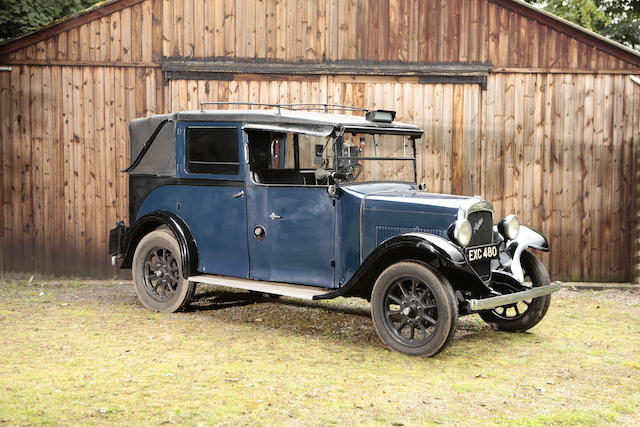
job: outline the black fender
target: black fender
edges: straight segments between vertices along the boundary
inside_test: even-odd
[[[339,296],[358,296],[368,298],[375,280],[385,268],[398,261],[411,259],[423,261],[431,265],[437,270],[444,268],[464,268],[466,261],[462,252],[454,244],[438,235],[420,232],[415,232],[394,236],[384,241],[367,256],[351,279],[343,286],[334,292],[317,297],[317,299],[330,299]]]
[[[524,280],[524,273],[521,266],[521,256],[523,251],[529,248],[535,249],[547,252],[550,248],[546,237],[537,231],[525,226],[520,226],[520,230],[516,239],[508,241],[501,252],[500,257],[500,261],[506,272],[512,274],[514,278],[522,283]]]
[[[183,220],[177,215],[168,211],[157,211],[145,215],[138,219],[131,228],[129,241],[125,255],[121,264],[121,268],[131,268],[134,254],[137,246],[141,239],[147,234],[160,226],[165,225],[172,231],[178,242],[182,261],[182,272],[184,279],[196,273],[198,268],[198,251],[196,243],[189,228]]]

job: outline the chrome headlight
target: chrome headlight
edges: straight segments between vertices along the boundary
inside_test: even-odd
[[[466,247],[469,243],[471,239],[473,230],[471,225],[469,221],[465,219],[459,219],[454,222],[449,228],[448,232],[450,239],[457,243],[462,247]]]
[[[507,240],[512,240],[516,239],[519,233],[520,225],[519,220],[517,216],[512,214],[507,216],[501,220],[498,224],[498,230],[503,237]]]

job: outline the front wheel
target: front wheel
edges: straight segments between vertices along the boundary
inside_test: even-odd
[[[449,283],[442,279],[426,265],[417,261],[395,263],[383,271],[374,284],[371,300],[371,309],[374,326],[380,338],[389,348],[409,355],[420,356],[432,356],[443,350],[451,340],[455,332],[458,314],[457,300]]]
[[[527,300],[485,311],[479,313],[480,317],[493,328],[500,331],[515,332],[523,332],[533,327],[541,321],[546,314],[550,304],[551,296],[547,295],[530,300]],[[550,284],[550,279],[544,264],[531,252],[524,250],[521,256],[521,262],[524,273],[531,281],[533,287],[545,286]]]
[[[152,310],[160,312],[174,312],[183,310],[192,299],[195,289],[195,283],[190,282],[182,276],[181,256],[178,242],[169,229],[158,229],[146,235],[140,242],[135,251],[132,266],[132,270],[136,293],[143,305]]]

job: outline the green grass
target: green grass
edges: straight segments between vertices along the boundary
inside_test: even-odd
[[[629,300],[615,291],[581,293],[564,291],[554,299],[546,319],[528,334],[495,333],[476,316],[462,318],[453,345],[435,359],[411,358],[385,349],[377,338],[369,316],[367,304],[359,300],[339,300],[317,303],[266,300],[227,291],[200,293],[201,298],[192,312],[168,315],[149,312],[138,305],[131,287],[113,283],[103,286],[74,283],[68,286],[7,282],[0,285],[0,424],[63,425],[160,425],[261,425],[284,424],[321,425],[367,424],[394,425],[462,424],[469,425],[564,425],[639,424],[640,387],[640,294]]]

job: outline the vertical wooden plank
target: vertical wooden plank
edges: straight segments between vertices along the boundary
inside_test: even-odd
[[[615,103],[614,82],[614,77],[610,75],[604,75],[604,114],[602,148],[602,172],[604,176],[603,186],[602,217],[604,228],[602,237],[601,248],[604,252],[603,261],[609,262],[608,269],[603,271],[606,275],[602,279],[609,280],[614,280],[613,277],[617,271],[617,260],[614,260],[610,254],[613,248],[612,242],[613,230],[613,222],[612,213],[614,208],[613,204],[614,200],[613,164],[614,158],[614,143],[613,139],[614,127],[614,107]]]
[[[235,0],[225,0],[224,7],[224,56],[233,56],[236,48],[235,33],[236,24],[235,21],[235,10],[234,6]],[[284,50],[284,44],[278,46]],[[283,25],[282,22],[278,22],[279,27]]]
[[[622,155],[623,159],[622,172],[623,203],[620,234],[625,236],[634,235],[634,201],[635,183],[633,177],[634,166],[633,151],[633,120],[634,115],[633,92],[635,84],[629,77],[623,77],[624,98],[623,105],[624,110],[623,117],[623,138],[622,142],[623,146]],[[635,248],[632,239],[621,239],[622,249],[621,247],[623,266],[622,276],[625,280],[632,281],[634,272],[633,268],[635,252]]]
[[[183,0],[184,4],[183,27],[184,36],[183,45],[183,56],[187,58],[193,58],[195,55],[195,42],[194,19],[194,0]]]
[[[515,138],[516,89],[515,75],[509,74],[505,76],[506,84],[505,88],[504,119],[504,134],[502,158],[503,162],[502,166],[503,176],[503,205],[505,214],[515,212],[516,186],[519,182],[517,181],[515,163],[515,151],[516,147]]]
[[[464,167],[463,163],[464,143],[464,124],[465,119],[464,114],[464,85],[453,85],[452,132],[452,192],[455,194],[462,194],[463,190],[463,174],[468,171],[463,171]]]
[[[118,85],[117,78],[120,73],[115,71],[114,67],[105,67],[104,76],[104,143],[103,158],[105,174],[104,178],[105,182],[104,198],[105,216],[106,223],[108,228],[112,227],[116,224],[117,218],[116,212],[117,194],[117,176],[118,172],[116,163],[117,131],[116,126],[117,126],[115,94],[116,90],[114,88]],[[109,268],[109,271],[113,272],[113,268]]]
[[[72,96],[74,108],[74,113],[72,117],[73,144],[73,149],[72,179],[74,183],[73,206],[73,237],[76,256],[75,261],[70,270],[77,274],[86,273],[84,264],[86,263],[85,240],[86,236],[85,229],[85,190],[84,186],[85,180],[85,169],[86,161],[83,143],[83,137],[85,129],[85,100],[83,91],[84,87],[82,68],[78,67],[72,68],[73,90]],[[77,262],[78,259],[83,261],[82,265]]]
[[[111,14],[110,31],[110,40],[111,44],[110,51],[110,59],[113,61],[120,61],[122,57],[121,34],[121,16],[120,12],[115,12]]]
[[[626,239],[629,234],[620,232],[625,227],[622,223],[624,216],[624,194],[625,190],[622,178],[624,174],[624,142],[623,138],[624,134],[624,84],[623,80],[625,76],[617,75],[611,77],[613,85],[613,124],[611,145],[612,151],[611,173],[612,179],[612,195],[611,230],[612,240],[615,246],[610,253],[612,260],[613,269],[612,274],[612,280],[617,281],[621,281],[626,278],[624,274],[625,266],[625,257],[626,253],[622,251],[624,244],[622,241]]]
[[[132,40],[132,8],[123,8],[120,13],[121,35],[122,61],[127,62],[135,61],[136,56],[134,54],[139,54],[139,49],[134,49],[134,45],[140,43],[139,33],[136,29],[136,39]]]
[[[0,73],[0,173],[0,263],[0,278],[4,277],[4,273],[9,271],[11,267],[8,261],[10,247],[9,240],[10,228],[8,218],[10,214],[11,207],[9,203],[10,193],[10,181],[11,177],[9,174],[8,165],[10,161],[11,138],[8,131],[11,126],[10,122],[11,118],[10,107],[11,102],[9,77],[9,73]]]
[[[488,30],[488,60],[496,64],[500,64],[500,54],[499,50],[500,42],[500,24],[499,9],[497,5],[493,3],[489,3]]]
[[[68,36],[68,44],[67,59],[72,61],[76,61],[80,59],[79,48],[80,50],[79,33],[79,28],[72,28],[67,32]]]
[[[96,277],[97,249],[97,225],[98,227],[96,200],[97,185],[96,180],[96,163],[95,149],[96,139],[94,118],[95,114],[94,83],[96,79],[94,73],[95,67],[82,67],[82,93],[84,105],[84,117],[83,130],[81,137],[84,155],[84,175],[82,175],[81,188],[83,188],[85,213],[81,221],[84,221],[84,243],[85,263],[83,271],[92,277]]]
[[[51,181],[51,192],[50,197],[53,201],[52,215],[46,217],[50,220],[47,234],[53,239],[50,245],[52,249],[51,259],[53,263],[52,274],[59,277],[64,273],[65,261],[65,207],[65,174],[64,151],[63,129],[65,117],[63,115],[63,106],[65,95],[65,89],[62,78],[62,67],[51,67],[51,83],[52,93],[50,117],[52,125],[51,155],[49,181]]]
[[[497,167],[493,162],[498,143],[494,125],[496,112],[495,108],[496,84],[496,79],[494,75],[490,75],[487,80],[487,90],[484,91],[485,101],[484,116],[482,122],[482,141],[483,147],[481,162],[482,197],[492,202],[495,198],[494,194],[495,184],[494,171]]]
[[[130,17],[128,21],[124,21],[129,24],[129,30],[128,34],[130,34],[129,44],[130,48],[129,57],[129,61],[136,62],[140,62],[142,57],[142,52],[143,38],[150,36],[150,34],[146,35],[142,33],[142,7],[140,3],[123,10],[130,11]]]
[[[184,2],[180,0],[173,0],[173,17],[174,15],[173,39],[172,43],[173,47],[173,51],[172,56],[177,57],[184,57],[184,34],[185,30],[184,25]]]
[[[512,191],[508,196],[510,199],[508,203],[512,210],[519,215],[524,215],[523,219],[529,223],[527,216],[529,213],[523,211],[523,203],[531,194],[524,194],[524,167],[524,163],[525,129],[525,110],[527,99],[524,74],[516,74],[513,80],[514,88],[513,92],[514,100],[513,121],[512,166],[512,173],[510,178],[513,183]]]
[[[571,204],[571,211],[574,212],[574,216],[584,217],[584,191],[585,193],[584,180],[588,172],[585,167],[585,150],[582,131],[585,127],[585,82],[584,75],[573,75],[573,82],[574,103],[573,110],[573,136],[570,142],[572,147],[572,161],[574,165],[572,169],[571,182],[572,191]],[[571,239],[571,255],[574,262],[570,263],[568,271],[573,280],[580,280],[583,267],[584,259],[582,249],[582,238],[581,221],[573,220],[570,227]]]
[[[32,230],[31,238],[33,247],[33,272],[43,274],[45,262],[44,243],[45,236],[44,232],[44,195],[43,191],[44,185],[43,176],[45,155],[44,151],[46,142],[43,137],[45,131],[43,97],[43,79],[42,72],[44,67],[31,67],[30,78],[30,94],[31,138],[25,142],[31,145],[31,159],[32,185],[30,191],[26,196],[30,201],[33,213]]]
[[[507,86],[507,75],[495,75],[495,97],[494,108],[495,114],[493,118],[494,132],[496,140],[494,156],[492,160],[494,176],[493,182],[494,186],[494,195],[492,202],[498,217],[502,217],[505,215],[504,202],[506,189],[504,179],[507,167],[504,161],[506,140],[505,136],[506,112],[505,101]]]
[[[276,0],[265,0],[266,20],[265,24],[266,30],[266,37],[265,47],[266,51],[265,56],[268,58],[275,58],[277,54],[277,45],[278,35],[276,11]]]
[[[205,38],[207,34],[205,23],[206,12],[205,11],[205,5],[206,1],[202,0],[195,0],[193,5],[194,9],[194,18],[193,22],[194,28],[194,57],[201,58],[205,57]],[[252,7],[248,8],[252,10]]]
[[[175,21],[173,0],[162,0],[162,18],[159,24],[161,25],[162,31],[162,56],[169,57],[173,55],[174,33],[174,29],[177,25]]]
[[[21,171],[23,170],[21,148],[21,130],[20,128],[23,118],[21,114],[21,76],[25,71],[23,66],[18,66],[9,75],[9,80],[11,100],[10,107],[10,125],[8,131],[10,138],[10,143],[9,172],[7,176],[10,177],[10,207],[11,215],[8,219],[7,226],[10,231],[11,240],[8,242],[10,250],[8,254],[7,260],[11,267],[11,272],[17,272],[22,271],[23,262],[22,251],[22,219],[23,217],[20,204],[22,197],[20,193],[21,179]]]
[[[110,16],[105,16],[100,19],[100,27],[99,31],[100,33],[100,47],[99,56],[101,61],[110,61],[111,39],[111,27]]]
[[[449,37],[450,37],[449,30],[449,18],[450,14],[449,1],[447,0],[443,0],[440,4],[439,24],[438,39],[437,43],[438,45],[438,58],[439,62],[446,62],[449,57],[448,53]]]
[[[31,74],[33,71],[34,67],[21,67],[20,81],[20,106],[21,120],[19,126],[21,145],[20,143],[21,175],[21,179],[19,188],[21,199],[20,208],[22,216],[22,232],[20,237],[23,257],[22,271],[28,272],[33,270],[34,262],[33,234],[34,228],[34,219],[32,194],[33,188],[33,170],[31,132],[31,120],[32,114],[30,107],[33,101],[33,92],[30,84]]]
[[[100,57],[99,53],[100,43],[100,24],[99,20],[94,20],[87,24],[86,25],[89,33],[88,38],[84,43],[83,50],[88,50],[88,59],[91,61],[97,61]]]
[[[572,233],[572,224],[575,220],[574,216],[576,211],[573,202],[573,169],[579,165],[573,165],[574,148],[573,144],[574,128],[574,113],[575,115],[573,76],[568,74],[564,76],[563,86],[564,84],[564,102],[563,131],[561,145],[562,143],[562,162],[563,168],[562,191],[562,240],[563,242],[562,259],[567,260],[572,260],[571,264],[576,262],[572,255],[573,250]],[[571,274],[572,266],[565,266],[563,273],[567,277],[571,278]]]
[[[74,159],[74,132],[73,119],[74,115],[73,82],[73,72],[71,67],[63,67],[61,71],[63,92],[62,112],[63,126],[62,125],[64,192],[64,237],[62,246],[64,259],[64,272],[68,274],[73,271],[76,263],[76,255],[74,225],[74,194],[75,190]]]
[[[583,155],[583,162],[584,166],[582,180],[582,198],[581,241],[582,254],[581,279],[593,277],[592,264],[593,266],[593,245],[592,241],[593,229],[593,189],[594,185],[593,176],[595,170],[594,157],[593,131],[594,121],[594,77],[591,75],[584,75],[584,91],[583,96],[584,114],[582,131]]]
[[[106,185],[105,158],[106,154],[105,149],[106,144],[105,137],[105,67],[96,67],[94,71],[94,76],[93,85],[94,89],[93,94],[95,110],[94,119],[94,135],[93,139],[94,155],[94,160],[92,170],[93,178],[95,182],[94,209],[94,229],[95,273],[96,277],[107,277],[108,263],[108,255],[107,251],[108,247],[107,237],[108,227],[113,225],[106,223],[105,183]]]
[[[156,26],[153,25],[154,9],[154,3],[158,3],[156,0],[146,0],[140,4],[141,12],[140,20],[138,24],[141,29],[141,47],[140,62],[151,62],[153,59],[153,48],[155,43],[154,39],[157,35],[156,30]]]
[[[90,23],[79,26],[79,38],[78,59],[82,61],[86,61],[90,60],[91,46],[90,27]]]

